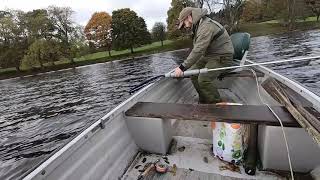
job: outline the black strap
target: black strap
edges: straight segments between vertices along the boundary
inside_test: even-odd
[[[212,22],[221,29],[219,31],[212,39],[211,42],[217,39],[222,35],[224,34],[225,30],[226,29],[208,16],[210,15],[207,15],[201,18],[204,20],[205,18],[209,18],[211,22]],[[193,39],[195,35],[199,25],[200,21],[199,20],[192,30],[193,31],[192,38]]]
[[[224,27],[223,29],[219,29],[221,30],[212,38],[212,42],[213,41],[217,39],[223,34],[224,34],[225,30]]]
[[[204,19],[205,18],[209,18],[211,22],[212,22],[221,29],[219,31],[212,39],[213,42],[215,40],[218,39],[223,33],[224,35],[225,29],[222,25],[218,24],[219,23],[212,19],[211,18],[209,15],[207,15],[202,18]]]

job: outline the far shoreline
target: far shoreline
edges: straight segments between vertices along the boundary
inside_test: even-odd
[[[182,40],[168,41],[163,46],[150,44],[140,48],[144,50],[138,50],[134,53],[126,53],[115,55],[110,57],[106,55],[101,57],[101,53],[108,53],[104,52],[100,52],[86,55],[80,58],[73,63],[69,62],[52,66],[46,66],[43,68],[38,68],[23,70],[19,72],[15,69],[5,70],[7,69],[0,69],[0,80],[19,78],[40,75],[53,72],[72,69],[96,64],[103,63],[118,61],[131,60],[145,58],[150,56],[154,54],[177,51],[180,51],[187,48],[190,48],[192,43],[190,39],[184,39]],[[239,32],[247,32],[251,34],[251,37],[267,36],[272,35],[279,35],[288,33],[292,33],[320,29],[320,22],[314,23],[316,22],[303,22],[299,23],[296,29],[292,31],[286,31],[286,28],[281,26],[277,23],[249,23],[241,25],[240,26]],[[99,54],[99,56],[95,57],[95,54]],[[154,42],[159,44],[159,42]]]
[[[185,51],[189,48],[183,48],[179,49],[171,50],[158,52],[151,54],[143,54],[139,56],[134,56],[121,59],[114,59],[107,61],[103,62],[99,62],[87,64],[79,65],[75,66],[71,64],[67,64],[67,66],[63,66],[62,68],[57,68],[50,70],[40,70],[32,72],[24,72],[13,74],[11,77],[10,75],[6,77],[5,75],[1,75],[0,73],[0,81],[5,80],[10,80],[22,78],[27,78],[29,77],[42,75],[60,71],[66,71],[74,69],[82,68],[95,65],[109,63],[122,61],[135,60],[151,57],[151,56],[164,53],[176,52],[181,51]],[[58,65],[54,67],[58,67],[60,65]]]

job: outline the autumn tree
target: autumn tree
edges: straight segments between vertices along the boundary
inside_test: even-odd
[[[51,6],[48,9],[48,11],[49,17],[51,21],[52,22],[56,32],[54,36],[56,38],[60,40],[61,42],[62,47],[64,56],[69,59],[72,63],[74,63],[73,58],[71,55],[71,48],[70,50],[71,45],[70,43],[71,37],[74,32],[75,28],[75,24],[72,19],[72,14],[73,16],[74,12],[71,8],[67,7],[63,7]]]
[[[73,58],[77,52],[86,48],[84,34],[82,31],[83,27],[78,27],[72,20],[73,11],[69,8],[63,7],[56,7],[52,6],[46,9],[37,9],[32,11],[26,12],[15,10],[4,10],[0,11],[0,67],[3,68],[15,67],[19,72],[22,59],[28,59],[28,63],[35,60],[40,66],[44,66],[44,63],[51,63],[53,66],[55,61],[60,60],[61,57],[68,58],[73,61]]]
[[[242,19],[247,22],[253,21],[257,21],[262,19],[263,14],[262,13],[262,4],[259,3],[255,1],[246,1],[246,3],[245,3],[241,18]]]
[[[0,10],[0,18],[2,18],[6,17],[11,16],[11,13],[8,11],[4,10]]]
[[[91,53],[87,42],[86,41],[86,37],[84,31],[84,27],[79,25],[76,25],[74,31],[71,36],[71,42],[70,40],[71,48],[71,53],[72,57],[80,57],[87,54]]]
[[[319,21],[320,13],[320,1],[318,0],[305,0],[305,1],[307,5],[311,10],[317,17],[317,21]]]
[[[151,33],[148,31],[147,26],[145,21],[142,17],[138,17],[136,27],[137,41],[138,39],[136,46],[138,47],[146,44],[150,44],[152,42]]]
[[[112,42],[111,33],[111,16],[106,12],[97,12],[92,15],[92,16],[88,23],[85,27],[84,32],[86,37],[89,41],[89,42],[93,44],[95,48],[100,49],[108,50],[109,54],[110,57],[111,55],[111,46]]]
[[[25,19],[25,23],[28,33],[28,37],[33,40],[42,38],[46,39],[50,39],[52,38],[54,34],[55,28],[52,21],[49,18],[48,13],[46,9],[38,9],[36,10],[30,11],[26,13],[24,17]]]
[[[23,64],[28,66],[29,67],[36,67],[41,66],[39,67],[44,68],[44,64],[50,62],[52,66],[53,64],[54,66],[54,62],[59,60],[61,56],[61,54],[60,47],[58,42],[54,40],[50,40],[40,39],[39,40],[35,40],[29,47],[23,59]]]
[[[133,52],[133,48],[136,47],[146,44],[151,43],[151,36],[147,29],[146,23],[142,17],[138,17],[136,13],[128,8],[124,8],[126,9],[121,9],[113,11],[112,14],[112,26],[111,24],[112,32],[112,38],[113,44],[116,49],[130,49],[132,54]]]
[[[262,18],[264,20],[270,20],[275,19],[279,20],[280,24],[287,26],[289,30],[293,30],[295,26],[295,22],[299,19],[305,20],[308,17],[312,15],[312,13],[310,9],[308,9],[308,5],[306,3],[307,0],[261,0],[261,4]]]
[[[161,45],[163,46],[163,42],[165,38],[165,24],[161,22],[156,22],[153,27],[152,30],[152,36],[154,40],[161,41]]]
[[[184,7],[191,7],[195,6],[194,2],[190,0],[172,0],[171,5],[171,6],[167,12],[168,17],[167,18],[168,32],[168,36],[170,39],[174,39],[178,38],[182,36],[182,32],[181,31],[177,29],[177,20],[179,16],[179,14]]]
[[[244,3],[245,5],[245,0],[223,0],[221,4],[222,4],[223,9],[224,13],[224,18],[227,26],[226,26],[228,31],[231,32],[237,31],[238,30],[238,26],[240,23],[240,18],[243,11]]]
[[[209,13],[209,14],[214,13],[214,8],[216,7],[213,7],[217,4],[215,4],[216,2],[212,0],[203,0],[203,4],[202,5],[208,9]]]
[[[23,16],[24,16],[24,12],[11,10],[6,12],[2,11],[0,19],[0,66],[4,68],[15,67],[20,72],[20,64],[25,51],[27,49],[28,45],[27,33]]]
[[[214,13],[215,6],[218,4],[221,4],[220,0],[193,0],[196,2],[194,2],[196,7],[201,8],[205,8],[207,9],[209,14]]]

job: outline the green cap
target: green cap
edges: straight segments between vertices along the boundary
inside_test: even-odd
[[[188,17],[188,15],[192,14],[192,9],[191,7],[187,7],[185,8],[180,12],[178,20],[179,20],[179,24],[178,29],[182,29],[181,28],[183,25],[184,20]]]

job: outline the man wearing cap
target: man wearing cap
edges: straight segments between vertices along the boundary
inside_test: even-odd
[[[187,59],[182,63],[179,67],[175,68],[175,74],[177,77],[182,76],[183,71],[190,69],[195,69],[208,68],[208,69],[224,67],[232,65],[232,59],[234,51],[232,43],[229,35],[222,25],[215,21],[207,17],[207,10],[198,8],[186,7],[180,12],[179,19],[179,29],[184,28],[192,28],[193,34],[193,48]],[[216,85],[213,80],[217,78],[222,71],[218,71],[216,72],[210,72],[206,74],[200,74],[200,75],[191,77],[192,82],[199,95],[199,103],[203,103],[210,104],[221,102],[220,96],[217,89]]]

